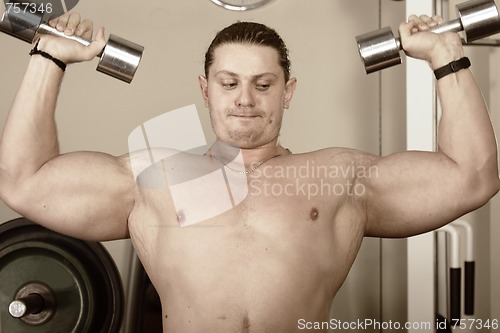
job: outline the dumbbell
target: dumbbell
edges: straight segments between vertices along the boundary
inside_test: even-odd
[[[103,50],[97,55],[99,62],[96,70],[128,83],[132,81],[141,59],[144,47],[124,39],[115,35],[111,34]],[[0,20],[0,31],[6,33],[31,44],[38,34],[45,34],[62,37],[76,41],[86,46],[92,42],[79,36],[68,36],[58,30],[51,27],[43,21],[43,14],[21,10],[17,13],[13,11],[5,12]]]
[[[494,0],[473,0],[457,5],[458,19],[438,25],[429,30],[436,33],[465,31],[465,40],[468,42],[483,38],[500,32],[500,17],[496,6]],[[364,65],[366,73],[369,74],[401,63],[400,51],[402,48],[400,37],[395,37],[389,26],[384,28],[355,37],[361,59]]]

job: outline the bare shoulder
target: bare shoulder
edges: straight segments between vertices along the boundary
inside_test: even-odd
[[[136,151],[121,157],[122,163],[127,165],[133,175],[136,186],[141,189],[160,188],[164,188],[168,184],[167,188],[174,185],[202,177],[209,174],[220,167],[219,163],[215,163],[204,154],[183,151],[167,148],[156,148]]]
[[[129,169],[130,169],[135,179],[142,173],[149,168],[164,162],[168,159],[173,160],[182,156],[186,154],[178,150],[167,148],[156,148],[152,149],[143,149],[139,150],[123,155],[119,157],[120,161]]]
[[[353,149],[338,147],[332,147],[301,154],[290,155],[290,162],[298,171],[302,176],[306,175],[317,182],[319,182],[322,189],[330,189],[330,193],[336,194],[329,196],[335,199],[342,197],[357,207],[365,201],[368,193],[368,185],[372,180],[379,177],[378,163],[381,158],[376,155]]]

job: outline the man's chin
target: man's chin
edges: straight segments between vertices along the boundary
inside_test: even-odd
[[[226,140],[221,140],[224,142],[229,145],[242,149],[251,149],[256,148],[262,145],[261,138],[261,136],[256,136],[255,133],[250,133],[247,135],[244,133],[239,133],[237,134],[229,135]]]

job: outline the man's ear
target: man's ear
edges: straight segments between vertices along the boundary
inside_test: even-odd
[[[205,107],[208,107],[208,82],[206,77],[202,75],[199,75],[198,79],[200,88],[201,90],[202,96],[204,100]]]
[[[285,89],[284,104],[284,108],[287,109],[288,109],[292,99],[294,93],[296,88],[297,83],[297,79],[294,77],[292,78],[290,78],[286,84]]]

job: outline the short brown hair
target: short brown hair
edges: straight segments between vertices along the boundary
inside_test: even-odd
[[[289,81],[290,75],[290,67],[291,67],[288,50],[283,40],[275,30],[263,24],[252,22],[237,22],[220,31],[212,41],[205,55],[205,75],[208,79],[209,69],[213,62],[214,50],[221,45],[231,43],[237,43],[267,46],[274,48],[279,53],[279,62],[284,72],[285,82]]]

